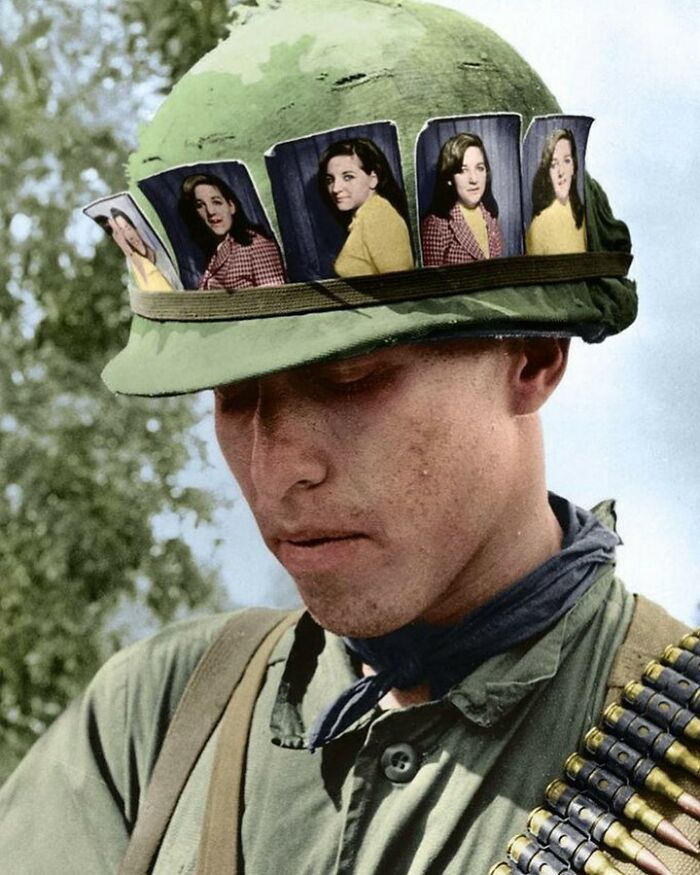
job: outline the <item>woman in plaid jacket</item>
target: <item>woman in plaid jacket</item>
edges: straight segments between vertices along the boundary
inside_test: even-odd
[[[277,244],[260,229],[250,224],[237,198],[225,182],[212,174],[195,174],[184,179],[181,190],[181,208],[195,238],[208,257],[208,263],[198,285],[198,289],[240,289],[249,287],[283,285],[287,280]]]
[[[503,249],[503,237],[497,221],[498,206],[491,189],[491,172],[485,147],[480,137],[471,133],[459,133],[446,141],[441,148],[434,194],[430,210],[421,223],[421,241],[424,266],[436,266],[465,263],[501,256]]]

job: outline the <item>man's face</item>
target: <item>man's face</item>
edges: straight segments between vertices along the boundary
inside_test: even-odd
[[[454,343],[400,346],[363,356],[301,368],[216,389],[216,430],[221,449],[254,514],[266,544],[292,576],[309,611],[325,627],[339,634],[372,637],[419,619],[437,623],[451,621],[467,612],[476,595],[465,591],[465,582],[482,568],[490,574],[498,559],[511,492],[520,475],[517,456],[517,418],[511,411],[512,356],[504,344]]]

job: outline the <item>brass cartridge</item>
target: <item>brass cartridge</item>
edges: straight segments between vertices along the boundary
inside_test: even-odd
[[[695,655],[689,651],[684,649],[672,646],[668,646],[663,652],[662,656],[662,660],[680,673],[690,678],[697,683],[700,683],[700,656]]]
[[[686,770],[696,776],[700,776],[700,759],[672,735],[659,728],[653,723],[614,703],[603,711],[603,721],[615,734],[628,740],[632,746],[656,761],[665,760]]]
[[[548,803],[558,814],[569,819],[573,825],[596,841],[616,851],[652,875],[671,875],[666,866],[650,851],[632,836],[623,824],[611,813],[585,794],[578,792],[561,780],[555,780],[545,789],[545,797]]]
[[[644,683],[662,692],[667,696],[690,710],[696,715],[700,715],[700,685],[691,680],[673,669],[663,665],[659,661],[654,660],[647,664],[643,673],[643,679]]]
[[[700,655],[700,630],[697,630],[693,633],[686,634],[680,641],[678,646],[691,652],[697,655]]]
[[[663,695],[637,682],[633,681],[626,685],[623,691],[623,700],[636,711],[676,735],[683,735],[692,740],[700,740],[700,718],[696,717],[693,712]]]

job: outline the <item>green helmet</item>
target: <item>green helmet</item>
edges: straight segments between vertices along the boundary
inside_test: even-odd
[[[246,165],[274,231],[280,234],[264,155],[272,145],[318,132],[391,118],[398,132],[406,193],[415,192],[415,142],[427,118],[485,113],[520,113],[525,127],[533,116],[559,113],[558,104],[536,74],[505,42],[485,27],[454,11],[410,0],[260,0],[255,7],[241,7],[229,37],[198,62],[174,88],[142,135],[128,166],[131,195],[165,241],[164,226],[138,182],[173,167],[235,159]],[[335,357],[364,353],[386,345],[454,335],[486,336],[556,334],[598,341],[627,327],[637,315],[634,284],[625,278],[630,244],[626,226],[613,218],[603,190],[587,176],[585,190],[588,253],[577,256],[519,257],[493,260],[472,271],[449,268],[422,268],[399,275],[289,284],[284,290],[146,293],[130,290],[134,315],[128,346],[106,366],[102,377],[112,391],[137,395],[164,395],[191,392]],[[415,234],[417,215],[409,195],[407,212]]]

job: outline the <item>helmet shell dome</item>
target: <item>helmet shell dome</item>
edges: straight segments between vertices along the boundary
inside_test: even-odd
[[[406,191],[414,191],[414,149],[416,137],[428,117],[497,112],[520,112],[525,126],[532,116],[559,112],[558,104],[536,73],[508,44],[488,28],[455,11],[425,3],[382,0],[261,0],[259,7],[244,7],[228,38],[200,60],[175,86],[149,125],[141,133],[139,147],[128,163],[133,195],[145,202],[134,182],[175,165],[235,158],[246,162],[271,219],[275,218],[263,154],[275,143],[326,130],[383,119],[393,120],[398,126]]]
[[[164,240],[168,241],[158,216],[137,185],[140,180],[179,165],[234,159],[245,162],[276,233],[275,213],[264,154],[273,144],[332,129],[382,120],[393,120],[398,130],[404,180],[414,232],[416,228],[414,150],[417,135],[429,117],[501,112],[521,113],[525,128],[533,116],[559,112],[558,104],[535,72],[509,45],[488,28],[453,10],[410,0],[260,0],[256,6],[238,5],[230,35],[191,69],[172,90],[153,119],[141,132],[139,145],[128,164],[130,192]],[[190,392],[339,355],[352,355],[390,343],[418,340],[451,331],[478,335],[502,333],[509,323],[527,332],[559,331],[598,340],[625,327],[635,318],[636,296],[629,280],[605,279],[509,288],[328,312],[200,323],[134,317],[129,344],[103,371],[108,387],[124,394],[161,395]],[[605,225],[614,225],[604,194],[596,187],[586,195]],[[616,236],[623,238],[616,248],[628,246],[626,229]]]

